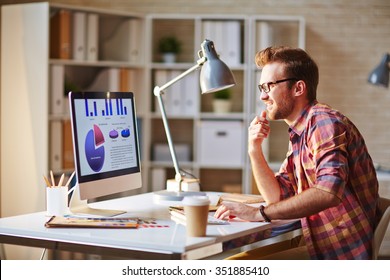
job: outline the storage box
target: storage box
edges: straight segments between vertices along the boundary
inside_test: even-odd
[[[243,153],[244,147],[243,142],[244,136],[243,125],[241,121],[201,121],[199,124],[198,136],[199,141],[198,158],[199,163],[204,166],[229,167],[242,167],[244,161],[243,158]]]
[[[171,162],[172,158],[170,153],[168,144],[159,144],[159,143],[153,145],[153,160],[156,161],[167,161]],[[186,144],[174,144],[175,154],[176,152],[176,157],[179,162],[182,161],[190,161],[190,145]]]

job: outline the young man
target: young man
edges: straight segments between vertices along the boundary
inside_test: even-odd
[[[256,65],[262,68],[260,87],[262,101],[266,104],[266,110],[251,122],[248,132],[248,151],[256,183],[268,206],[260,209],[237,203],[225,203],[217,210],[215,217],[224,219],[232,215],[250,221],[264,221],[300,218],[308,255],[313,259],[371,259],[373,233],[377,220],[378,185],[374,166],[362,136],[352,122],[339,112],[326,105],[317,102],[316,93],[319,77],[317,65],[304,50],[285,47],[270,47],[256,54]],[[289,126],[290,141],[287,156],[278,173],[274,174],[266,162],[261,145],[270,132],[267,116],[272,120],[283,119]]]

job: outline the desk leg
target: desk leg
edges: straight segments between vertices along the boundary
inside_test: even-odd
[[[2,244],[0,244],[0,259],[2,260],[6,260],[6,256],[4,248],[4,245]]]
[[[44,257],[47,249],[45,248],[44,248],[41,255],[40,260],[43,260]]]

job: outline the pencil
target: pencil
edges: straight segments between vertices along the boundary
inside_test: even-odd
[[[60,178],[60,180],[58,186],[59,187],[61,187],[64,179],[65,174],[63,173]]]
[[[51,185],[49,181],[45,175],[43,175],[44,180],[47,186],[47,187],[51,187]]]
[[[52,186],[55,186],[55,182],[54,177],[52,170],[50,170],[50,174],[52,183]]]
[[[73,171],[73,172],[68,179],[67,184],[66,182],[65,187],[68,187],[75,174],[75,171]]]

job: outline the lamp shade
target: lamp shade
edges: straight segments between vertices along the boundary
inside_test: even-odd
[[[201,50],[206,60],[201,69],[200,76],[200,83],[202,94],[210,93],[234,86],[236,83],[232,72],[224,62],[220,60],[216,52],[214,45],[212,41],[206,39],[201,45]]]
[[[369,83],[386,87],[390,86],[389,85],[389,70],[390,56],[387,52],[383,57],[380,63],[370,74],[368,80]]]

